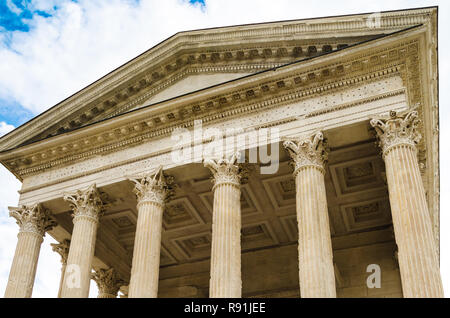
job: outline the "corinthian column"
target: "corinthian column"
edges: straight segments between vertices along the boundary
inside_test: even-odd
[[[97,270],[92,273],[91,277],[97,284],[99,293],[97,298],[116,298],[120,288],[125,282],[121,279],[119,277],[117,273],[114,269],[115,268],[111,268],[107,270],[105,269],[101,269]]]
[[[89,294],[90,280],[91,276],[92,262],[94,255],[97,230],[100,215],[103,211],[103,201],[99,192],[94,184],[85,190],[79,190],[75,193],[70,195],[65,195],[64,199],[70,203],[74,217],[73,222],[74,224],[71,241],[61,295],[64,298],[87,298]]]
[[[38,204],[30,206],[22,206],[18,208],[10,208],[10,216],[15,218],[20,228],[18,236],[18,240],[8,282],[5,293],[5,298],[27,298],[31,297],[34,283],[38,259],[41,245],[46,231],[50,230],[57,224],[50,216],[50,212]]]
[[[443,297],[443,289],[441,280],[436,242],[433,237],[432,225],[418,163],[416,146],[421,137],[417,130],[418,120],[416,110],[400,116],[392,110],[389,119],[372,119],[370,123],[375,129],[379,138],[386,167],[386,174],[395,236],[398,248],[398,259],[404,297]]]
[[[213,174],[214,180],[213,193],[214,191],[212,234],[211,267],[209,296],[212,298],[240,298],[242,293],[241,270],[241,244],[240,240],[241,222],[241,213],[240,200],[241,192],[240,188],[241,180],[241,169],[236,163],[238,156],[234,155],[229,159],[222,159],[218,160],[208,159],[204,160],[205,167],[209,168]]]
[[[52,249],[53,251],[58,253],[61,257],[61,261],[62,265],[61,270],[61,275],[59,288],[58,293],[58,298],[60,298],[62,289],[67,262],[67,259],[69,251],[70,244],[70,240],[64,240],[63,242],[59,243],[51,243]]]
[[[154,175],[146,175],[139,180],[132,180],[135,184],[134,191],[137,197],[138,202],[137,206],[138,212],[138,217],[135,237],[129,293],[129,298],[156,298],[158,291],[161,242],[162,218],[165,203],[173,193],[173,178],[164,176],[161,166]]]
[[[322,132],[319,132],[308,138],[285,141],[284,146],[288,151],[295,164],[294,176],[296,183],[296,204],[299,238],[299,270],[300,292],[302,298],[332,298],[336,297],[335,281],[332,250],[324,176],[324,161],[327,157],[324,149]]]

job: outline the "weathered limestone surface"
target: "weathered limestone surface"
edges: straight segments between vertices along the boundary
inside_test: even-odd
[[[65,272],[67,264],[67,260],[70,246],[70,240],[64,240],[63,242],[59,243],[53,243],[51,244],[52,248],[52,250],[58,253],[61,257],[61,261],[62,265],[61,270],[61,274],[60,283],[58,291],[58,298],[62,297],[61,296],[62,288],[63,285]]]
[[[154,175],[145,176],[138,181],[133,179],[136,185],[134,191],[138,200],[138,217],[133,255],[131,277],[128,298],[156,298],[158,293],[159,270],[160,260],[162,221],[165,203],[170,197],[173,190],[172,185],[174,180],[170,177],[164,177],[161,166]]]
[[[412,111],[400,116],[395,112],[391,112],[389,119],[371,119],[371,124],[376,130],[379,137],[386,166],[386,174],[396,241],[398,246],[398,256],[404,297],[443,297],[443,290],[440,273],[437,247],[434,239],[432,225],[418,163],[416,145],[421,137],[417,129],[418,123],[418,115],[416,111]]]
[[[34,283],[38,259],[41,245],[46,231],[50,230],[57,224],[51,217],[49,211],[44,208],[39,204],[31,206],[22,206],[18,208],[10,208],[10,216],[14,217],[20,227],[16,249],[5,293],[5,298],[27,298],[31,297]]]
[[[103,202],[100,194],[95,185],[93,185],[83,191],[78,191],[71,195],[67,195],[63,198],[70,202],[74,216],[73,222],[74,224],[64,280],[61,295],[64,298],[87,298],[89,293],[92,265],[92,261],[94,256],[97,228],[100,216],[103,210]]]
[[[299,237],[299,272],[301,297],[305,298],[312,297],[336,297],[336,292],[330,229],[329,224],[324,177],[324,158],[325,152],[323,144],[323,136],[321,132],[303,140],[286,141],[284,144],[294,161],[295,165],[294,175],[296,182],[296,201]]]
[[[241,250],[240,233],[241,227],[240,186],[241,176],[239,167],[236,163],[238,157],[234,155],[229,159],[222,159],[218,160],[208,159],[204,161],[205,166],[212,171],[214,178],[214,185],[213,189],[214,195],[213,211],[212,234],[211,266],[210,281],[210,289],[209,293],[211,298],[240,298],[242,293],[241,268]]]
[[[120,278],[114,268],[108,269],[101,269],[95,270],[92,274],[92,278],[97,284],[99,293],[97,298],[116,298],[120,288],[125,282]]]

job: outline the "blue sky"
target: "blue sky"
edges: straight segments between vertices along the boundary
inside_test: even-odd
[[[380,11],[439,5],[439,53],[441,162],[450,162],[450,148],[442,145],[450,139],[450,125],[444,125],[450,118],[450,92],[447,88],[450,78],[450,39],[447,34],[450,27],[450,1],[381,0],[375,1],[345,0],[340,1],[328,0],[315,1],[291,0],[87,0],[0,0],[0,136],[29,120],[144,51],[179,31],[221,26]],[[0,178],[4,186],[0,188],[0,296],[4,291],[15,247],[17,227],[13,219],[9,218],[7,207],[17,205],[19,197],[17,192],[21,185],[4,167],[0,166]],[[58,289],[60,264],[57,255],[51,251],[49,243],[54,242],[48,235],[42,244],[33,297],[55,297]],[[450,296],[450,244],[450,227],[450,214],[444,213],[450,209],[450,196],[445,194],[450,192],[450,170],[443,165],[441,169],[441,257],[441,267],[446,296]],[[96,287],[92,284],[91,296],[96,297]]]
[[[66,2],[80,3],[78,0],[58,1],[48,1],[44,9],[40,9],[38,2],[30,0],[0,0],[0,47],[20,54],[14,47],[13,39],[15,34],[24,33],[28,33],[33,31],[38,26],[36,23],[36,17],[47,19],[52,18],[61,8]],[[21,102],[6,92],[0,91],[0,122],[17,127],[39,114],[39,111],[31,110],[23,106]],[[204,0],[189,0],[190,4],[204,8],[205,4]],[[139,4],[141,0],[129,0],[128,5]],[[52,105],[47,105],[47,107],[43,106],[43,108],[47,108]]]

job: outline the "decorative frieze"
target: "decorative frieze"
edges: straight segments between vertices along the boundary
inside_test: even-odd
[[[46,234],[45,233],[53,228],[57,225],[56,221],[52,217],[50,211],[46,209],[40,204],[36,204],[29,206],[23,206],[16,208],[10,207],[10,216],[15,218],[17,223],[20,228],[20,232],[29,232],[37,234],[42,237]]]
[[[259,36],[267,40],[276,41],[280,36],[283,40],[286,36],[292,36],[291,32],[300,37],[297,41],[305,34],[315,34],[339,30],[339,32],[360,32],[368,27],[366,19],[360,19],[356,21],[340,20],[329,20],[325,21],[321,19],[311,20],[307,23],[291,21],[286,25],[284,21],[282,27],[277,27],[273,24],[255,29],[245,29],[234,30],[230,28],[228,32],[210,32],[192,35],[196,32],[180,33],[164,42],[163,45],[151,49],[120,68],[61,103],[58,108],[52,109],[43,121],[27,123],[27,129],[10,140],[9,144],[18,139],[20,143],[29,136],[30,130],[34,132],[48,126],[62,114],[73,111],[83,105],[95,104],[99,96],[103,97],[118,83],[130,82],[130,86],[124,88],[128,91],[133,91],[140,87],[148,85],[147,81],[153,80],[153,74],[149,74],[140,79],[135,76],[138,70],[149,69],[157,63],[159,63],[174,52],[175,47],[181,49],[180,45],[185,46],[192,41],[214,41],[225,42],[236,37],[238,38],[249,36],[253,38]],[[432,9],[423,9],[423,10],[380,13],[379,27],[367,30],[376,32],[399,29],[422,24],[428,24],[432,20]],[[282,54],[284,48],[272,49],[270,55],[265,48],[259,48],[257,53],[263,57],[283,56],[288,54]],[[222,58],[227,60],[234,55],[224,51]],[[198,53],[197,58],[204,63],[203,55]],[[291,53],[295,54],[301,50],[293,48]],[[192,59],[189,54],[186,63],[191,63]],[[211,52],[210,60],[214,60],[215,53]],[[178,60],[170,64],[179,65]],[[302,47],[301,52],[309,52]],[[236,53],[236,59],[242,56]],[[432,25],[432,32],[436,32],[435,30]]]
[[[178,126],[188,127],[192,125],[190,117],[200,115],[194,109],[200,106],[201,113],[206,113],[203,122],[222,120],[224,116],[234,116],[240,113],[245,113],[319,95],[332,91],[341,90],[349,86],[362,82],[372,81],[378,78],[398,74],[412,82],[420,79],[407,76],[411,73],[404,65],[404,59],[411,54],[418,54],[416,47],[409,45],[418,41],[403,43],[400,47],[390,48],[370,55],[364,54],[358,58],[299,73],[295,72],[271,79],[271,83],[264,82],[264,84],[253,86],[225,95],[214,96],[202,101],[179,107],[166,114],[155,114],[154,118],[138,124],[134,123],[123,128],[115,129],[113,134],[106,132],[88,139],[89,143],[82,144],[82,149],[87,151],[82,152],[71,143],[43,153],[33,154],[28,157],[16,159],[8,164],[21,175],[31,174],[45,169],[104,152],[113,151],[118,148],[141,142],[146,139],[170,134]],[[210,115],[210,105],[221,105],[221,114]],[[64,155],[64,159],[55,159],[62,155]],[[162,116],[168,120],[161,121]],[[177,112],[184,116],[176,116]],[[123,134],[124,129],[129,133]],[[220,100],[227,100],[225,104]],[[291,93],[292,88],[296,90]],[[265,89],[266,85],[270,89]]]

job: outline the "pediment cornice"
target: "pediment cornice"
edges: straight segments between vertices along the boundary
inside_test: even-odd
[[[148,97],[187,75],[197,72],[255,72],[313,55],[325,49],[337,50],[339,44],[351,44],[412,26],[429,22],[433,12],[433,8],[420,9],[380,13],[378,28],[369,27],[368,20],[372,17],[367,14],[258,24],[192,31],[178,33],[58,104],[46,112],[0,139],[0,149],[6,150],[24,144],[32,137],[36,140],[55,135],[107,118],[132,109]],[[244,40],[246,45],[242,46]]]
[[[418,62],[421,43],[426,28],[419,27],[341,51],[285,66],[217,86],[213,89],[208,89],[147,107],[65,134],[22,147],[12,152],[3,154],[1,159],[4,164],[20,178],[59,166],[68,164],[94,156],[100,155],[167,135],[178,127],[192,127],[195,119],[200,119],[207,124],[281,105],[345,89],[349,87],[391,76],[401,76],[405,84],[410,105],[423,104],[419,72],[420,66]],[[323,112],[330,112],[353,106],[349,104],[321,110],[312,109],[306,116],[316,116]],[[384,96],[372,96],[376,99]]]

